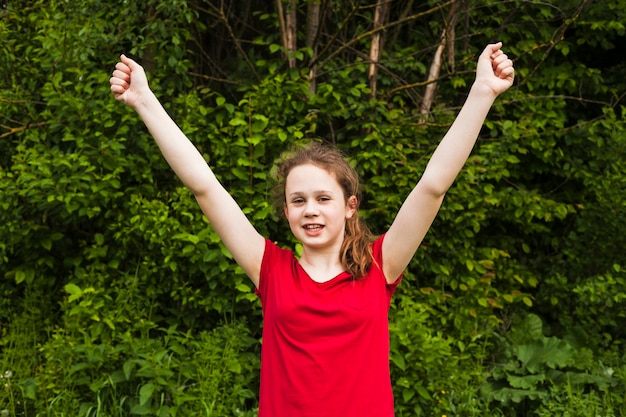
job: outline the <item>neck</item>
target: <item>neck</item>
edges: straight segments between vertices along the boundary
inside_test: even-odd
[[[327,281],[345,271],[341,264],[338,253],[334,252],[319,252],[312,250],[304,250],[302,255],[299,260],[299,263],[314,281],[321,282]]]

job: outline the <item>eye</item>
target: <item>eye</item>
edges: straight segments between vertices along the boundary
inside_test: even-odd
[[[328,197],[326,196],[322,196],[318,198],[318,201],[322,202],[326,202],[332,200]]]
[[[304,203],[304,199],[302,198],[296,198],[292,200],[292,204],[300,204]]]

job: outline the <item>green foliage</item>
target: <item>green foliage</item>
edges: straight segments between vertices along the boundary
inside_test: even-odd
[[[497,403],[499,408],[506,410],[506,415],[521,415],[518,410],[532,410],[537,409],[539,413],[545,413],[547,409],[555,413],[558,408],[570,415],[584,415],[575,413],[584,411],[586,415],[593,415],[588,408],[595,403],[595,408],[602,409],[607,404],[598,403],[598,399],[611,400],[611,392],[623,392],[623,381],[613,376],[614,372],[612,368],[604,366],[595,356],[586,340],[587,336],[580,327],[571,329],[562,339],[544,336],[541,319],[537,315],[529,314],[512,328],[509,333],[503,349],[495,359],[496,366],[494,366],[487,384],[483,386],[482,393],[488,401]],[[562,394],[567,392],[569,400],[564,407]],[[615,407],[603,411],[614,412]]]
[[[250,336],[249,325],[243,322],[228,323],[211,331],[181,332],[175,326],[165,329],[157,327],[151,316],[150,306],[139,310],[135,294],[127,289],[116,294],[109,289],[81,288],[74,284],[66,284],[67,297],[64,302],[67,306],[63,328],[54,328],[42,346],[22,344],[28,339],[19,328],[13,328],[8,338],[14,345],[10,352],[21,352],[23,358],[9,358],[11,373],[17,376],[35,368],[29,361],[41,355],[43,362],[36,367],[36,372],[11,391],[11,401],[23,404],[23,413],[28,414],[32,410],[46,410],[47,415],[97,416],[102,415],[225,415],[229,413],[242,416],[254,406],[258,367],[258,355],[252,354],[258,341]]]
[[[345,150],[363,178],[362,212],[375,232],[385,231],[455,115],[472,80],[476,55],[487,41],[502,40],[517,66],[517,85],[496,102],[475,149],[396,293],[390,314],[391,360],[397,415],[521,416],[540,415],[626,415],[624,351],[624,266],[626,189],[624,78],[625,10],[621,1],[587,2],[469,1],[460,8],[428,118],[419,113],[424,83],[449,10],[445,2],[393,2],[385,29],[375,99],[370,89],[368,54],[375,2],[332,2],[326,6],[315,48],[304,48],[304,23],[299,24],[295,69],[285,65],[276,9],[272,2],[200,2],[147,0],[117,4],[102,1],[8,0],[0,10],[0,272],[0,369],[6,387],[0,386],[0,409],[12,415],[255,415],[261,313],[250,282],[232,260],[190,195],[173,175],[135,114],[112,99],[107,80],[121,51],[140,60],[164,106],[194,142],[261,233],[288,246],[296,244],[269,201],[271,167],[282,150],[308,137],[321,137]],[[299,2],[298,22],[305,22],[306,2]],[[315,94],[309,78],[312,63],[317,70]]]
[[[476,359],[484,356],[490,345],[488,330],[476,321],[474,328],[458,334],[447,333],[445,324],[438,322],[441,317],[441,310],[446,310],[439,303],[445,303],[443,295],[436,296],[431,294],[417,301],[403,296],[391,316],[391,365],[396,397],[396,416],[467,415],[480,409],[477,399],[477,388],[484,379],[480,362]],[[427,327],[425,323],[437,323]]]

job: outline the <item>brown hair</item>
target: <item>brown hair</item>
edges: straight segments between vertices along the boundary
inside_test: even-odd
[[[372,263],[371,243],[375,240],[373,235],[358,213],[358,207],[361,200],[361,193],[359,183],[359,177],[355,170],[350,165],[340,150],[333,146],[315,142],[311,142],[294,148],[291,151],[284,153],[278,161],[273,171],[276,182],[274,189],[274,198],[275,208],[284,213],[283,208],[285,204],[285,187],[287,176],[293,168],[307,164],[312,164],[327,171],[333,175],[344,192],[344,197],[346,201],[352,196],[356,197],[356,209],[354,215],[346,220],[345,235],[340,251],[340,261],[345,270],[355,278],[362,278],[368,271]]]

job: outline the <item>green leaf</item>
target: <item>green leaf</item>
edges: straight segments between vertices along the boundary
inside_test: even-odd
[[[137,403],[138,404],[134,404],[131,408],[130,413],[134,415],[147,415],[152,413],[152,411],[151,407],[147,404],[143,404]]]
[[[22,382],[24,396],[29,399],[32,400],[37,400],[37,384],[35,380],[33,379],[26,379],[26,380]]]
[[[244,283],[237,283],[235,287],[237,290],[243,293],[250,293],[252,290],[250,286]]]
[[[126,380],[130,380],[135,364],[135,361],[131,359],[124,361],[123,368],[123,370]]]
[[[241,373],[241,365],[237,359],[232,359],[227,362],[227,369],[231,372],[238,374]]]
[[[26,275],[24,271],[22,270],[16,270],[15,273],[15,282],[18,284],[22,283],[26,278]]]
[[[281,50],[283,48],[278,44],[276,44],[274,43],[269,45],[269,49],[271,53],[275,53]]]
[[[257,133],[259,133],[265,130],[269,123],[269,119],[266,116],[262,115],[254,115],[253,117],[253,121],[251,127],[252,132]]]
[[[419,385],[416,385],[415,389],[420,396],[421,397],[425,400],[431,400],[432,397],[431,396],[427,389],[422,386],[418,384]]]
[[[404,402],[407,403],[415,396],[416,391],[412,389],[403,389],[402,392],[402,397]]]
[[[64,286],[64,290],[71,296],[68,299],[69,302],[72,302],[80,298],[83,294],[83,292],[80,287],[72,283],[69,283]]]
[[[392,363],[398,368],[402,371],[406,371],[406,363],[404,358],[400,353],[396,351],[392,351],[390,357]]]
[[[573,350],[570,346],[558,339],[554,338],[542,338],[541,340],[530,343],[517,346],[515,348],[516,355],[526,369],[532,373],[537,373],[544,369],[562,367],[569,365],[573,359]]]
[[[41,242],[42,247],[47,250],[51,250],[52,246],[52,242],[51,239],[42,239]]]
[[[153,393],[154,392],[156,387],[154,383],[150,382],[148,383],[143,385],[140,389],[139,395],[140,399],[139,402],[140,406],[142,406],[148,403],[152,397]]]
[[[537,389],[538,384],[545,382],[546,377],[543,373],[538,375],[526,375],[522,376],[510,375],[507,376],[507,380],[513,388],[533,390]]]

